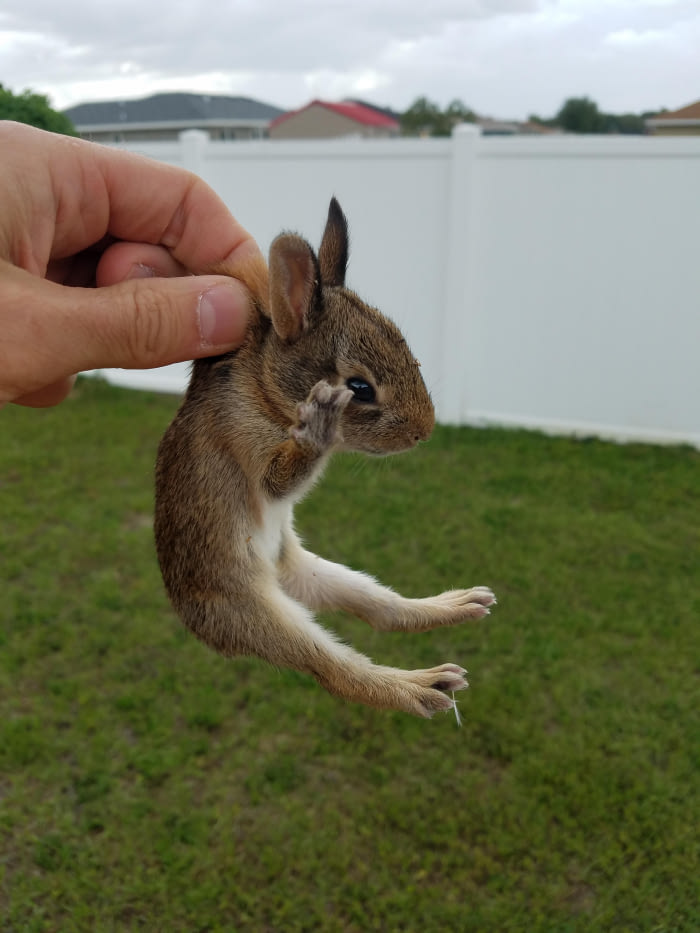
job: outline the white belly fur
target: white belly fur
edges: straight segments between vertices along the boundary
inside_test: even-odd
[[[253,542],[255,550],[262,559],[273,565],[277,563],[280,553],[283,529],[290,526],[292,515],[292,503],[286,499],[275,502],[268,502],[265,506],[262,525],[253,533]]]

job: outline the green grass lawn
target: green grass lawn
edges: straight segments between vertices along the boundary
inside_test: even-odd
[[[177,405],[175,400],[82,380],[71,399],[55,410],[2,409],[0,419],[0,931],[22,931],[460,931],[693,933],[699,929],[700,455],[695,451],[550,438],[526,432],[442,428],[417,452],[385,461],[339,456],[298,514],[298,526],[311,549],[373,574],[408,595],[427,595],[455,585],[493,586],[500,602],[488,621],[421,635],[377,634],[357,620],[331,616],[324,621],[380,663],[414,668],[455,660],[470,670],[471,689],[460,697],[461,730],[450,713],[428,721],[339,703],[306,678],[250,659],[228,661],[213,654],[182,629],[163,593],[152,542],[152,474],[157,443]]]

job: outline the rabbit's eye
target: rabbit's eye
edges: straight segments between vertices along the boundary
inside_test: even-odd
[[[355,401],[366,403],[373,403],[376,398],[376,394],[374,388],[364,379],[357,377],[352,377],[347,380],[345,385],[353,391]]]

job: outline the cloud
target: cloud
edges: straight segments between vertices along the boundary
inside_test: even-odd
[[[654,44],[661,42],[667,41],[669,37],[669,33],[665,31],[656,29],[650,29],[639,31],[629,28],[625,28],[609,34],[603,40],[604,44],[612,46],[634,46]]]
[[[480,112],[507,117],[554,113],[566,97],[588,93],[606,110],[641,110],[664,103],[673,108],[700,92],[700,11],[696,0],[431,0],[295,0],[178,0],[174,2],[123,0],[118,5],[64,0],[28,0],[0,13],[0,40],[3,50],[3,80],[17,90],[28,87],[48,94],[58,106],[104,98],[145,96],[159,90],[190,90],[249,95],[287,108],[299,107],[313,97],[364,96],[402,109],[423,94],[444,105],[457,96]]]

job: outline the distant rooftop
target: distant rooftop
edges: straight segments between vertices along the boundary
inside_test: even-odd
[[[700,100],[674,111],[666,111],[654,115],[653,120],[657,121],[668,120],[700,120]]]
[[[648,131],[656,135],[696,135],[700,134],[700,99],[675,111],[664,111],[656,114],[645,121],[646,126]]]
[[[139,100],[120,100],[89,102],[68,108],[64,112],[79,130],[101,127],[130,127],[134,125],[176,124],[205,127],[209,124],[221,125],[228,122],[256,122],[267,123],[284,113],[283,109],[246,97],[200,94],[175,92],[156,94]]]
[[[343,102],[348,103],[356,104],[361,106],[378,112],[393,120],[400,121],[401,113],[390,108],[378,106],[373,103],[360,99],[346,98]]]
[[[313,107],[321,107],[368,127],[379,127],[389,129],[398,129],[398,121],[383,110],[354,101],[347,101],[336,103],[316,99],[301,108],[282,114],[273,120],[271,126],[277,126],[289,119]]]

